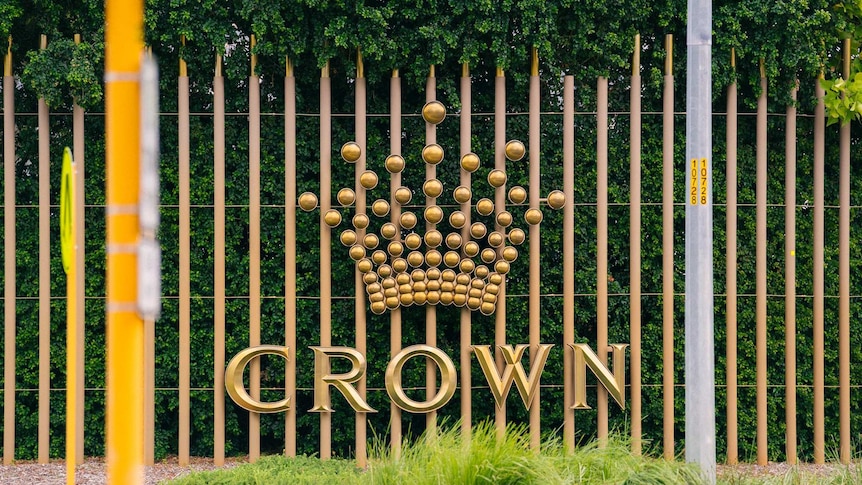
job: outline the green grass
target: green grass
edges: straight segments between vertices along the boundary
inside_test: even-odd
[[[552,438],[543,441],[540,454],[530,449],[529,436],[522,427],[510,428],[503,439],[499,441],[493,424],[486,423],[475,427],[469,444],[464,441],[457,426],[436,435],[426,435],[402,449],[400,458],[394,458],[385,443],[378,443],[371,447],[368,469],[358,470],[352,460],[335,459],[324,462],[315,457],[286,458],[279,456],[264,457],[255,464],[247,464],[226,470],[194,473],[168,483],[175,485],[221,484],[255,485],[274,484],[337,484],[410,485],[533,484],[631,484],[696,484],[702,482],[697,467],[679,462],[631,455],[629,442],[623,438],[611,437],[602,448],[596,443],[586,444],[567,454],[558,439]],[[827,476],[804,473],[795,468],[778,477],[750,477],[734,470],[719,477],[718,483],[733,485],[774,484],[826,484],[831,485],[862,484],[862,469],[858,467],[842,467]]]

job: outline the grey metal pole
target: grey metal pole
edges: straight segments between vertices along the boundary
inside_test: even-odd
[[[687,196],[686,208],[685,347],[685,417],[686,461],[696,463],[702,468],[708,483],[714,484],[716,479],[714,370],[714,336],[713,329],[714,311],[713,280],[712,179],[711,62],[711,0],[688,0],[686,124]]]

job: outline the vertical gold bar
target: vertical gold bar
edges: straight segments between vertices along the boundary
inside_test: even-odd
[[[320,81],[320,217],[319,225],[320,233],[320,345],[326,347],[331,345],[331,232],[323,217],[331,207],[331,81],[329,77],[329,61],[322,70]],[[320,417],[321,434],[320,441],[320,455],[322,460],[327,460],[331,458],[331,412],[321,412]]]
[[[757,430],[756,435],[758,464],[763,465],[767,464],[767,353],[767,246],[766,242],[767,181],[767,83],[761,59],[761,75],[760,82],[761,92],[757,105],[756,146],[756,388]]]
[[[224,379],[225,361],[226,267],[225,254],[226,250],[225,241],[225,111],[224,80],[222,73],[222,58],[217,54],[213,87],[214,93],[214,217],[215,238],[214,317],[214,463],[218,466],[224,466],[225,450],[225,394]]]
[[[839,427],[840,442],[839,459],[842,464],[849,464],[851,456],[850,401],[850,258],[850,222],[850,122],[842,124],[840,131],[839,176],[839,388]],[[843,72],[845,80],[850,78],[851,38],[844,41],[844,59]]]
[[[472,429],[472,395],[471,372],[462,371],[471,367],[471,314],[468,308],[460,308],[460,366],[462,370],[460,375],[461,383],[461,415],[462,435],[469,439]],[[471,121],[472,105],[471,80],[468,63],[463,63],[462,68],[462,73],[460,81],[460,92],[462,109],[459,121],[460,157],[471,152]],[[466,239],[469,232],[468,228],[470,224],[470,202],[461,204],[460,209],[465,215],[467,222],[462,230],[462,238]],[[471,174],[465,170],[460,169],[459,184],[466,187],[471,187]]]
[[[50,323],[51,303],[50,299],[51,293],[50,266],[51,259],[50,239],[50,132],[48,107],[44,99],[40,98],[38,104],[39,160],[39,326],[39,387],[38,436],[38,463],[48,463],[49,457],[50,435],[50,345],[51,321]],[[47,36],[41,35],[40,49],[47,48]]]
[[[85,240],[85,176],[84,109],[74,103],[73,108],[73,150],[75,165],[75,187],[74,194],[76,207],[75,212],[75,243],[76,249],[75,254],[77,271],[75,272],[76,284],[76,338],[78,351],[76,357],[76,418],[76,464],[82,464],[84,459],[84,428],[85,348]]]
[[[630,96],[631,127],[630,138],[630,343],[631,422],[632,430],[632,453],[639,456],[642,452],[641,401],[641,123],[640,35],[636,33]]]
[[[506,95],[505,72],[498,66],[495,78],[495,111],[494,115],[495,125],[495,169],[505,169],[506,117]],[[495,315],[495,358],[498,371],[502,371],[503,365],[503,359],[501,351],[496,347],[506,343],[506,303],[505,299],[506,287],[505,278],[500,287]],[[506,398],[504,395],[504,404],[495,408],[495,420],[498,436],[501,440],[505,434],[506,424]],[[500,193],[506,189],[498,187],[495,191],[495,207],[501,203]],[[465,229],[469,226],[465,224]],[[469,236],[469,231],[465,233]]]
[[[254,73],[256,65],[256,55],[251,55],[251,74],[249,78],[249,270],[249,309],[250,313],[249,346],[254,347],[260,345],[261,303],[261,282],[260,247],[261,243],[260,220],[260,78]],[[260,413],[250,412],[249,417],[249,461],[254,462],[260,458]],[[260,399],[260,359],[253,359],[249,366],[249,387],[251,398]],[[255,36],[251,35],[251,47],[255,47]]]
[[[563,443],[567,451],[573,451],[575,444],[575,416],[572,407],[574,403],[573,374],[574,354],[571,346],[574,342],[574,327],[575,323],[574,312],[574,295],[575,291],[574,264],[574,140],[575,136],[574,117],[574,77],[568,74],[564,77],[563,100],[563,188],[565,199],[563,218],[563,343],[564,353],[563,357],[564,389],[564,422]]]
[[[105,10],[105,38],[106,202],[107,301],[106,310],[107,361],[106,366],[106,456],[108,467],[108,483],[134,484],[143,482],[143,439],[144,323],[135,310],[137,294],[137,256],[134,247],[140,235],[137,213],[129,213],[120,209],[138,205],[140,188],[140,92],[139,77],[143,44],[143,1],[109,1]]]
[[[390,155],[401,155],[401,82],[397,69],[392,72],[390,83]],[[391,419],[391,446],[393,457],[400,457],[402,442],[402,428],[401,409],[394,403],[390,403]],[[395,356],[401,349],[402,341],[402,330],[401,326],[402,320],[401,309],[400,307],[390,311],[390,350],[391,356]],[[395,197],[395,192],[401,185],[401,173],[392,173],[390,176],[391,222],[400,229],[400,218],[401,208]],[[396,235],[396,239],[400,239],[400,235]]]
[[[598,358],[603,365],[607,366],[608,330],[608,177],[608,80],[604,77],[599,77],[597,88],[597,341],[596,345]],[[607,391],[601,386],[597,386],[597,420],[598,438],[602,444],[606,441],[608,433],[608,398]]]
[[[16,188],[15,171],[15,148],[14,97],[15,87],[11,67],[11,37],[9,38],[10,46],[5,58],[4,87],[4,242],[4,402],[3,464],[10,465],[14,460],[15,444],[16,334],[16,235],[15,192]]]
[[[727,464],[736,464],[738,460],[737,373],[737,186],[738,182],[737,167],[737,127],[738,123],[737,108],[737,85],[734,81],[728,88],[727,102],[726,157],[727,200],[726,215],[726,233],[727,237],[726,254],[726,363],[727,400],[726,404],[727,424]],[[730,61],[735,65],[735,54]]]
[[[285,456],[292,457],[296,455],[296,299],[296,209],[297,197],[296,174],[296,88],[291,59],[286,58],[285,87],[285,133],[284,137],[285,153],[285,345],[288,349],[289,357],[286,363],[285,372],[286,394],[292,404],[285,412]]]
[[[538,72],[537,50],[534,46],[530,80],[529,107],[529,206],[536,209],[540,208],[541,156],[540,83]],[[541,318],[540,313],[541,305],[540,294],[541,270],[540,266],[541,248],[540,224],[534,224],[529,226],[529,331],[530,361],[534,362],[538,354],[541,337]],[[540,446],[541,434],[540,386],[536,391],[530,410],[530,441],[532,449],[538,451]],[[505,198],[501,191],[497,198],[505,203]]]
[[[825,116],[824,91],[820,84],[822,73],[815,82],[815,95],[818,101],[815,109],[814,126],[814,173],[813,254],[813,327],[812,331],[813,353],[813,410],[814,462],[820,464],[825,463],[825,440],[824,409],[825,405],[824,386],[825,377],[824,370],[824,296],[825,289],[824,252],[824,225],[825,135]]]
[[[364,66],[361,51],[357,51],[357,73],[355,97],[355,141],[361,148],[360,158],[355,162],[355,174],[356,214],[366,214],[366,190],[359,182],[360,175],[366,170],[367,127],[366,116],[367,107],[366,88],[367,84],[364,75]],[[365,291],[361,273],[355,269],[355,315],[356,349],[363,355],[367,355],[366,312]],[[365,468],[367,464],[367,415],[363,412],[357,412],[355,430],[356,455],[357,467]],[[357,389],[362,399],[366,398],[367,379],[364,375],[357,385]],[[360,242],[364,234],[364,230],[358,230]]]
[[[662,192],[662,248],[662,356],[663,434],[663,455],[666,460],[673,460],[675,455],[674,432],[674,263],[674,199],[673,195],[674,177],[674,84],[672,51],[673,45],[673,36],[669,34],[665,38],[666,46],[665,72],[663,94],[663,159],[662,171],[663,175]]]
[[[426,305],[426,344],[433,347],[437,347],[437,318],[435,305]],[[436,378],[437,368],[432,359],[426,357],[426,395],[430,398],[436,393]],[[436,86],[435,67],[431,64],[429,75],[426,81],[426,102],[436,100]],[[425,142],[427,146],[436,143],[436,125],[425,122]],[[426,433],[436,433],[437,419],[437,411],[426,412]],[[425,180],[431,180],[436,179],[436,165],[425,163]],[[425,206],[430,207],[436,205],[436,198],[426,197]],[[436,229],[436,225],[426,221],[426,232]]]
[[[797,464],[796,411],[796,271],[795,259],[796,233],[796,107],[797,87],[790,92],[793,102],[787,106],[786,127],[786,141],[785,156],[786,160],[785,179],[785,306],[785,388],[786,402],[785,406],[786,418],[786,461],[790,464]]]
[[[155,334],[155,321],[149,318],[144,320],[144,390],[143,395],[144,403],[144,425],[143,429],[144,439],[144,465],[150,466],[154,464],[155,452]],[[151,48],[147,48],[147,55],[151,60],[152,56],[152,52]],[[182,64],[180,67],[180,74],[184,73]]]
[[[179,376],[179,465],[184,466],[189,464],[190,430],[190,323],[191,319],[190,300],[190,138],[189,79],[187,75],[185,61],[180,59],[179,95],[178,106],[179,168],[179,238],[179,321],[180,347]]]

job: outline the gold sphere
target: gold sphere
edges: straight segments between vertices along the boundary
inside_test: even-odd
[[[566,198],[563,192],[559,190],[554,190],[548,194],[547,198],[547,202],[548,206],[555,210],[562,208],[565,204]]]
[[[372,204],[372,212],[378,217],[382,217],[388,214],[390,209],[389,203],[383,199],[376,199]]]
[[[381,225],[380,233],[385,239],[390,240],[396,236],[398,232],[397,227],[393,224],[388,222]]]
[[[384,164],[387,171],[394,174],[399,173],[403,170],[405,166],[405,162],[404,158],[399,155],[393,155],[388,156],[385,160]]]
[[[365,257],[366,253],[365,248],[359,245],[353,245],[349,250],[349,255],[354,261],[358,261]]]
[[[382,292],[382,288],[380,284],[375,282],[370,284],[366,285],[366,291],[369,295],[375,293]]]
[[[499,285],[492,283],[489,282],[485,287],[485,291],[487,294],[496,295],[499,293]]]
[[[468,287],[464,284],[456,284],[453,291],[457,295],[463,295],[465,298],[465,302],[466,300],[466,296],[468,291]]]
[[[406,273],[401,273],[396,276],[396,281],[399,286],[399,291],[401,290],[400,286],[407,286],[407,288],[404,288],[404,291],[410,291],[409,284],[411,280],[410,275]]]
[[[521,160],[524,156],[526,152],[525,145],[521,141],[517,140],[511,140],[506,144],[505,148],[505,152],[506,158],[512,161],[517,161]]]
[[[436,305],[441,302],[441,292],[438,290],[428,290],[427,293],[427,302],[432,305]]]
[[[397,202],[402,205],[408,204],[412,198],[412,191],[405,187],[400,187],[394,192],[394,197]]]
[[[491,186],[496,188],[502,186],[506,183],[507,179],[506,173],[503,170],[495,169],[490,171],[487,178],[488,182]]]
[[[465,286],[469,284],[472,278],[471,278],[469,274],[463,273],[456,275],[456,284]],[[466,294],[466,289],[464,291]]]
[[[502,284],[503,280],[503,276],[501,274],[494,272],[496,273],[491,273],[488,278],[490,284],[498,285]]]
[[[362,273],[366,273],[370,272],[373,268],[373,264],[370,259],[364,258],[357,262],[357,269]]]
[[[398,297],[396,296],[392,296],[394,297],[388,297],[385,302],[387,308],[392,309],[398,308],[400,301]]]
[[[444,156],[444,152],[443,148],[439,145],[435,143],[435,144],[426,145],[422,151],[422,157],[425,162],[432,165],[437,165],[443,160]]]
[[[439,246],[442,242],[443,235],[439,231],[435,230],[432,230],[425,233],[424,239],[426,246],[430,248],[435,248]]]
[[[363,214],[357,214],[353,217],[352,222],[354,228],[359,229],[364,229],[368,227],[370,221],[367,215]]]
[[[524,231],[520,228],[516,228],[509,232],[508,237],[510,243],[514,245],[519,245],[523,243],[526,239],[526,235]]]
[[[525,213],[525,219],[529,224],[534,225],[541,223],[543,216],[542,212],[538,209],[528,209]]]
[[[442,194],[443,190],[443,184],[439,180],[435,179],[431,179],[424,182],[423,187],[423,192],[427,197],[434,198],[438,197]]]
[[[417,251],[411,251],[407,257],[408,264],[413,267],[416,268],[422,265],[424,261],[424,256],[421,252]]]
[[[432,224],[436,224],[442,221],[444,214],[442,209],[438,206],[431,206],[426,208],[424,212],[424,217],[427,222]]]
[[[356,243],[357,239],[356,233],[352,230],[344,230],[340,235],[340,239],[341,243],[345,246],[351,246]]]
[[[430,281],[439,280],[441,277],[442,272],[437,268],[435,267],[431,267],[433,268],[429,268],[426,272],[426,275],[429,280]],[[428,259],[428,255],[426,255],[426,260]]]
[[[444,270],[443,270],[441,274],[441,278],[443,281],[452,282],[456,280],[457,275],[454,270],[448,269]]]
[[[366,234],[363,241],[364,246],[368,249],[373,249],[377,247],[379,243],[379,238],[374,234]]]
[[[440,252],[436,250],[429,250],[425,256],[425,260],[428,265],[433,268],[438,266],[442,261],[442,256]],[[430,275],[430,270],[429,273]]]
[[[324,221],[329,227],[333,228],[337,226],[341,223],[342,219],[341,213],[335,209],[329,209],[324,216]]]
[[[378,183],[378,177],[376,173],[367,169],[366,171],[361,174],[359,180],[361,186],[368,190],[370,190],[376,187]]]
[[[310,192],[305,192],[299,196],[298,201],[299,207],[304,211],[308,212],[315,209],[318,204],[318,199],[316,195]]]
[[[467,303],[466,304],[468,308],[472,310],[478,310],[481,304],[481,299],[475,297],[471,297],[467,299]]]
[[[345,207],[350,206],[355,202],[356,198],[355,192],[349,188],[343,188],[338,191],[336,198],[341,205]]]
[[[508,200],[514,204],[521,204],[526,201],[528,195],[526,189],[520,186],[513,186],[508,192]]]
[[[371,259],[375,264],[380,265],[386,262],[387,258],[387,254],[381,250],[375,250],[372,254]]]
[[[513,220],[512,214],[507,211],[502,211],[496,215],[496,222],[499,226],[504,227],[508,227],[512,224]]]
[[[450,292],[445,292],[441,291],[440,294],[440,303],[447,306],[452,304],[453,302],[453,297],[454,295]]]
[[[487,233],[487,229],[485,225],[480,222],[476,222],[471,225],[470,230],[471,236],[475,239],[480,239],[484,237]]]
[[[384,291],[384,296],[387,298],[393,297],[397,297],[399,293],[399,292],[397,288],[393,286],[394,287],[386,288]]]
[[[393,241],[388,244],[387,252],[391,255],[395,257],[399,256],[403,253],[404,249],[402,243],[398,241]]]
[[[446,292],[450,293],[454,291],[455,284],[451,281],[445,281],[441,283],[440,288],[441,292]]]
[[[424,289],[422,290],[415,290],[413,296],[415,305],[421,306],[425,304],[427,300],[427,294]]]
[[[469,257],[474,257],[479,253],[480,249],[479,244],[474,241],[469,241],[464,244],[464,250],[465,254]]]
[[[482,295],[482,291],[483,290],[479,289],[472,288],[468,290],[468,296],[469,298],[473,298],[480,299]]]
[[[449,222],[452,227],[458,229],[462,228],[466,223],[467,220],[465,215],[460,211],[455,211],[450,214],[449,218]]]
[[[385,279],[390,277],[392,273],[392,269],[389,265],[385,264],[383,264],[378,267],[377,272],[377,273],[380,277],[384,278],[384,288],[386,287],[385,283]]]
[[[505,241],[505,237],[501,232],[493,231],[488,236],[488,244],[495,248],[501,246]]]
[[[505,260],[509,262],[512,262],[516,260],[518,256],[518,252],[517,249],[511,246],[506,246],[502,251],[502,255]]]
[[[375,301],[370,304],[370,308],[373,314],[379,315],[385,313],[386,307],[386,306],[385,302],[381,301]]]
[[[356,142],[350,141],[343,144],[340,151],[342,157],[346,162],[351,163],[358,161],[361,155],[361,148]]]
[[[464,273],[470,273],[474,270],[476,265],[475,264],[471,259],[465,259],[460,262],[459,269]]]
[[[411,272],[410,277],[413,282],[417,282],[424,281],[426,277],[425,271],[421,269],[416,269]]]
[[[412,250],[419,248],[422,242],[422,238],[416,233],[410,233],[405,237],[404,242],[407,247]]]
[[[476,154],[471,152],[472,153],[468,153],[461,157],[460,164],[461,168],[467,172],[472,173],[476,171],[479,167],[480,163],[480,159]]]
[[[444,256],[444,263],[446,266],[451,268],[457,266],[460,261],[460,256],[457,252],[453,251],[447,251]]]
[[[443,121],[446,115],[446,110],[444,105],[440,101],[434,100],[426,103],[422,109],[422,118],[428,123],[436,125]]]
[[[490,263],[493,262],[496,257],[496,253],[493,249],[489,248],[484,248],[481,253],[481,257],[482,261],[486,263]]]
[[[453,197],[456,202],[463,204],[469,202],[472,196],[472,193],[470,188],[463,186],[458,186],[453,192]]]
[[[370,272],[363,275],[363,282],[367,285],[378,282],[378,276],[376,273]]]
[[[490,302],[484,301],[481,304],[480,310],[482,314],[488,316],[493,314],[496,308],[496,305]]]
[[[480,265],[475,268],[474,272],[478,278],[486,278],[490,272],[487,266],[483,265]]]
[[[494,203],[490,199],[486,198],[482,198],[477,202],[476,207],[477,212],[481,215],[486,216],[490,215],[494,210]]]
[[[411,212],[403,212],[400,217],[400,223],[403,228],[408,229],[413,229],[416,225],[418,221],[416,215]]]
[[[460,234],[454,232],[447,235],[446,240],[446,244],[448,248],[452,249],[456,249],[460,247],[462,242],[462,238],[461,238]]]
[[[402,306],[406,307],[411,306],[414,302],[413,294],[411,293],[402,293],[400,296],[400,302]]]
[[[407,270],[408,264],[406,260],[402,258],[397,258],[392,261],[392,266],[393,270],[397,273],[402,273]]]
[[[486,291],[482,296],[482,300],[483,302],[487,302],[493,304],[495,304],[497,300],[497,296],[495,292],[494,294],[487,292],[487,289]]]
[[[502,260],[495,263],[495,271],[501,275],[503,275],[507,274],[510,268],[510,264],[506,261]]]
[[[453,299],[452,303],[458,307],[462,307],[466,305],[467,299],[466,294],[457,294],[457,293],[453,295]]]
[[[382,280],[381,284],[384,289],[390,289],[395,288],[395,287],[397,283],[395,279],[391,277],[387,277]]]

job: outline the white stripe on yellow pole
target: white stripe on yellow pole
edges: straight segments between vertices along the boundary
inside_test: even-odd
[[[107,304],[107,442],[108,482],[112,484],[142,483],[143,439],[143,351],[144,325],[136,310],[137,283],[136,272],[136,245],[139,231],[137,209],[139,194],[140,125],[139,110],[139,75],[143,41],[143,0],[106,0],[106,55],[105,59],[106,125],[106,152]]]

